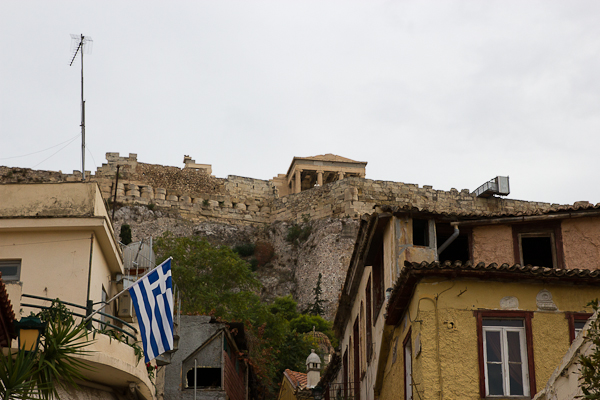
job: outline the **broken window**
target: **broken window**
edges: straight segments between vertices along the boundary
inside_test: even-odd
[[[420,246],[429,246],[429,221],[425,219],[412,219],[413,233],[413,245]]]
[[[560,227],[560,223],[553,223],[551,224],[530,224],[513,226],[513,233],[515,252],[515,261],[523,265],[528,265],[553,268],[562,268],[563,263],[562,246],[562,240]]]
[[[443,252],[438,254],[438,261],[444,261],[448,260],[452,262],[457,261],[464,263],[471,259],[470,241],[471,233],[471,229],[463,227],[460,227],[459,235],[453,240]],[[447,223],[436,223],[436,232],[437,246],[438,248],[444,244],[454,233],[454,227]]]
[[[187,372],[186,377],[186,387],[189,389],[193,389],[194,387],[201,388],[221,388],[221,368],[199,367],[196,368],[192,368]],[[195,382],[194,377],[196,380]]]

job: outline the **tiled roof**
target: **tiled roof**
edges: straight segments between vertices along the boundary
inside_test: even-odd
[[[0,274],[0,347],[5,347],[9,346],[11,339],[17,337],[14,333],[13,327],[13,323],[15,319],[15,315],[13,310],[12,305],[8,296],[5,285],[1,278],[1,271]]]
[[[559,213],[567,213],[574,212],[581,213],[587,211],[600,211],[600,203],[595,205],[585,201],[580,201],[570,205],[566,205],[542,203],[538,203],[539,207],[524,211],[512,211],[505,209],[496,212],[480,210],[476,210],[469,208],[450,212],[446,211],[440,211],[433,202],[430,206],[417,206],[410,204],[400,206],[384,205],[380,206],[381,210],[385,212],[399,213],[406,212],[417,212],[457,218],[489,218],[512,217],[524,217],[549,215]]]
[[[296,390],[302,390],[302,389],[306,388],[307,382],[307,377],[306,373],[304,373],[293,371],[289,369],[284,370],[284,374],[288,379],[292,385],[295,391]]]
[[[405,261],[404,267],[395,283],[387,308],[386,324],[395,325],[401,316],[412,295],[415,286],[421,278],[428,276],[445,276],[454,278],[461,277],[514,281],[521,281],[525,280],[600,286],[600,270],[580,269],[563,269],[540,267],[528,265],[524,266],[517,264],[512,265],[506,264],[486,264],[482,262],[476,264],[469,262],[463,264],[459,261],[453,262],[424,262],[420,263]]]

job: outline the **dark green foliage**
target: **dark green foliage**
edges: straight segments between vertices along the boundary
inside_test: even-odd
[[[319,273],[317,284],[313,290],[314,294],[314,303],[308,305],[306,312],[312,315],[316,315],[323,316],[324,314],[324,310],[323,305],[325,301],[321,297],[322,293],[321,284],[322,275],[323,274]]]
[[[594,345],[591,354],[587,355],[580,355],[579,359],[579,363],[581,367],[581,374],[579,378],[580,384],[583,394],[583,396],[578,396],[578,398],[590,399],[600,399],[600,321],[596,319],[591,322],[588,330],[586,336]],[[598,310],[598,298],[587,305],[592,307],[596,313]]]
[[[150,203],[147,205],[148,209],[152,211],[155,208],[156,204],[151,202],[152,203]]]
[[[248,257],[254,255],[255,249],[255,244],[253,243],[244,243],[233,247],[233,251],[240,255],[242,257]]]
[[[257,259],[253,257],[248,262],[250,266],[250,268],[254,273],[258,268],[258,261]]]
[[[308,221],[301,224],[294,223],[288,228],[288,232],[286,238],[287,241],[295,245],[297,245],[302,242],[306,241],[310,235],[312,231],[312,225]]]
[[[240,258],[238,254],[226,246],[214,247],[204,239],[197,237],[182,237],[178,238],[168,232],[156,240],[157,261],[162,261],[172,255],[172,276],[182,295],[182,311],[191,313],[210,314],[230,320],[241,320],[246,319],[248,314],[253,312],[249,308],[255,303],[260,301],[256,292],[262,286],[245,261]]]
[[[286,321],[290,321],[300,315],[297,310],[297,303],[293,299],[291,295],[287,295],[287,296],[276,298],[273,304],[269,308],[271,313],[278,316],[282,318]]]
[[[304,333],[313,332],[313,326],[315,330],[323,333],[327,335],[330,340],[333,347],[337,347],[337,341],[333,332],[332,327],[332,323],[317,315],[312,315],[302,314],[289,321],[290,329],[295,331],[299,333]]]
[[[127,224],[123,224],[121,227],[120,238],[121,242],[125,245],[131,244],[132,240],[132,234],[131,227]]]

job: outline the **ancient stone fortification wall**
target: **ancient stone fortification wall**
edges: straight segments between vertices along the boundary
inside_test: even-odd
[[[180,214],[193,221],[218,221],[236,224],[265,224],[277,221],[301,221],[306,217],[314,220],[329,217],[339,218],[344,217],[358,218],[362,214],[371,213],[376,205],[408,206],[433,212],[455,214],[483,214],[493,212],[513,213],[549,209],[551,204],[496,198],[479,198],[469,193],[468,189],[447,191],[435,190],[431,187],[399,182],[377,181],[355,177],[348,178],[298,193],[281,197],[273,182],[231,175],[226,179],[216,178],[199,170],[139,163],[135,154],[120,158],[119,153],[107,153],[107,162],[88,179],[99,182],[105,200],[113,197],[117,166],[120,166],[117,201],[127,204],[151,205],[172,210],[177,209]],[[0,183],[21,182],[48,182],[75,181],[81,179],[81,173],[64,174],[60,172],[36,171],[29,169],[0,167]]]

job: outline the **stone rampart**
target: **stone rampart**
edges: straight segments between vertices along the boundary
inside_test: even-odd
[[[132,205],[138,204],[178,211],[181,215],[195,222],[204,221],[218,221],[237,224],[265,224],[278,221],[301,221],[307,218],[313,220],[332,217],[337,218],[349,217],[355,219],[366,213],[371,213],[376,205],[409,206],[416,209],[439,213],[458,214],[484,214],[492,212],[514,213],[549,209],[551,204],[506,199],[497,197],[478,198],[466,189],[445,191],[435,190],[431,187],[399,182],[379,181],[356,177],[351,177],[286,196],[281,196],[272,181],[263,180],[231,175],[225,179],[212,177],[201,170],[141,163],[137,161],[137,155],[132,153],[123,158],[117,153],[107,153],[107,163],[98,168],[95,174],[88,175],[90,180],[98,182],[105,200],[113,200],[116,172],[119,165],[119,182],[117,188],[117,202]],[[0,183],[52,182],[76,181],[81,179],[81,173],[65,174],[61,172],[39,171],[23,168],[0,167]]]

